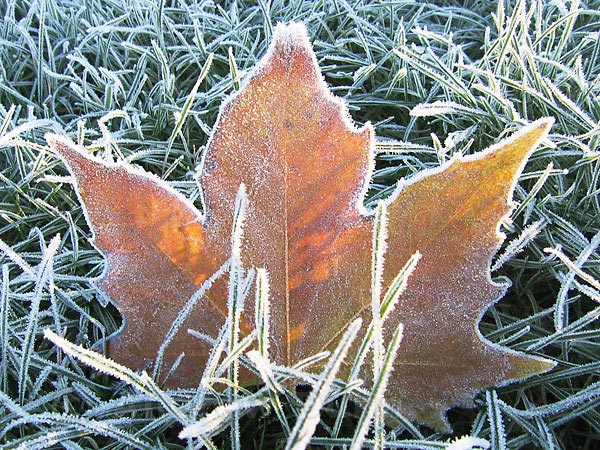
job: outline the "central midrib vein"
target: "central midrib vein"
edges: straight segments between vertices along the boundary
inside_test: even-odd
[[[284,202],[284,245],[285,249],[284,254],[284,268],[285,312],[286,342],[286,365],[291,365],[291,344],[290,321],[289,277],[289,230],[288,191],[288,177],[289,173],[288,162],[288,156],[289,144],[284,150],[283,162]],[[292,58],[290,54],[287,59],[286,78],[289,78],[289,72],[292,62]],[[290,110],[288,102],[286,100],[284,110],[286,118]],[[285,130],[285,126],[282,128]]]
[[[285,246],[284,257],[285,309],[286,333],[286,364],[291,364],[291,347],[290,320],[289,284],[289,225],[288,198],[288,171],[287,148],[284,152],[284,166],[283,170],[284,186],[284,248]]]

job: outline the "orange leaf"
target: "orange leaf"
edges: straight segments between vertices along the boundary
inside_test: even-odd
[[[127,320],[123,332],[111,342],[111,357],[138,369],[151,363],[173,320],[199,286],[224,264],[229,256],[235,198],[241,183],[247,187],[248,207],[242,255],[245,266],[266,268],[270,277],[271,307],[271,356],[277,363],[289,365],[336,344],[345,327],[358,315],[370,320],[373,214],[362,206],[373,167],[374,132],[370,124],[356,130],[341,99],[333,97],[325,85],[303,25],[277,26],[271,47],[239,93],[227,100],[222,108],[199,175],[207,213],[203,217],[184,197],[153,176],[122,163],[109,163],[92,156],[65,138],[49,134],[48,141],[76,178],[77,189],[95,237],[94,245],[106,255],[107,268],[99,287],[113,299]],[[452,405],[469,405],[476,390],[548,370],[551,362],[511,351],[484,340],[476,327],[485,309],[502,296],[506,288],[490,281],[489,260],[503,239],[497,228],[510,209],[508,199],[529,154],[547,134],[552,122],[546,119],[531,124],[507,140],[475,156],[454,158],[439,169],[425,172],[402,184],[389,201],[389,232],[383,291],[415,251],[423,254],[385,327],[390,330],[404,322],[404,336],[385,398],[408,417],[447,430],[444,411]],[[170,384],[180,386],[196,385],[210,348],[181,330],[164,353],[167,367],[183,352],[187,353]],[[202,297],[181,329],[193,328],[215,337],[227,316],[225,283],[221,279]],[[248,312],[241,329],[248,333],[253,319]]]

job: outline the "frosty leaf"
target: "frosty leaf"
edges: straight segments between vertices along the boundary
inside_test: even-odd
[[[77,192],[85,208],[87,220],[93,230],[95,246],[105,254],[107,270],[99,283],[100,288],[113,299],[126,320],[124,331],[110,343],[110,356],[118,361],[135,368],[143,368],[156,358],[159,347],[177,314],[202,283],[225,262],[228,254],[218,258],[205,243],[206,239],[201,222],[201,217],[192,204],[156,177],[121,163],[108,163],[89,155],[71,142],[57,136],[48,136],[49,141],[76,178]],[[171,365],[182,350],[186,353],[178,372],[181,381],[194,379],[200,369],[199,362],[206,359],[209,349],[198,344],[184,331],[175,336],[165,357],[165,364]],[[226,313],[226,298],[217,297],[220,303],[212,302],[205,295],[199,302],[187,322],[181,329],[196,328],[199,322],[204,333],[216,336]]]
[[[205,215],[201,215],[187,200],[153,175],[121,163],[109,163],[92,156],[65,138],[49,134],[48,141],[72,172],[97,246],[106,256],[107,268],[99,287],[113,299],[126,319],[125,330],[111,342],[110,356],[137,369],[150,364],[176,315],[203,283],[229,259],[236,194],[242,184],[246,185],[248,202],[242,254],[244,266],[265,268],[269,275],[271,334],[268,357],[277,363],[290,365],[323,350],[335,348],[348,325],[358,317],[370,320],[371,289],[370,268],[374,217],[362,206],[373,166],[374,133],[370,123],[357,130],[352,124],[342,100],[332,96],[325,85],[303,25],[278,25],[268,52],[240,90],[223,104],[198,178],[204,195]],[[547,133],[552,121],[547,119],[533,123],[502,143],[475,156],[456,157],[438,169],[427,171],[402,184],[389,201],[389,232],[383,288],[387,288],[409,258],[417,251],[423,255],[385,326],[391,331],[404,322],[404,335],[385,397],[408,417],[447,430],[444,411],[454,404],[469,405],[476,390],[550,369],[552,363],[498,347],[483,339],[476,327],[485,309],[503,295],[506,288],[490,281],[489,260],[503,239],[497,228],[510,209],[509,201],[516,179],[529,155]],[[210,348],[180,330],[166,348],[163,359],[168,368],[183,351],[186,355],[170,382],[174,386],[195,386]],[[192,328],[214,337],[226,319],[226,280],[219,280],[201,297],[181,330]],[[254,320],[252,308],[247,307],[240,327],[247,334]]]

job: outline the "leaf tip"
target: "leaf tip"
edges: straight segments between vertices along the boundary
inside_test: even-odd
[[[533,122],[531,125],[537,127],[546,131],[546,132],[549,131],[555,122],[555,119],[552,117],[543,117]]]
[[[508,173],[517,174],[521,172],[525,163],[531,154],[547,136],[554,122],[554,118],[550,117],[544,117],[528,124],[498,143],[479,153],[465,157],[464,160],[473,160],[482,159],[488,157],[495,157],[496,161],[500,161],[503,167],[509,169]]]
[[[68,138],[64,136],[52,133],[46,133],[44,137],[53,152],[67,163],[72,165],[80,161],[82,157],[89,161],[89,156],[85,153],[83,149]]]
[[[538,145],[548,134],[555,121],[554,117],[545,117],[532,122],[526,129],[530,128],[532,131],[532,135],[537,138],[535,141],[534,147]]]
[[[75,146],[75,144],[68,138],[62,135],[54,133],[49,132],[44,135],[44,137],[48,144],[52,147],[71,146]]]
[[[72,143],[68,139],[63,136],[53,133],[47,132],[44,137],[50,148],[56,151],[60,151],[63,147],[71,147]]]
[[[293,21],[286,24],[284,23],[278,23],[274,31],[273,40],[274,45],[299,46],[311,48],[307,30],[305,24],[302,22],[295,22]]]
[[[517,148],[519,151],[527,156],[546,138],[554,122],[554,118],[550,117],[545,117],[530,123],[514,134],[505,141],[505,146],[510,147]]]
[[[515,380],[520,379],[547,372],[554,368],[556,366],[556,362],[544,358],[531,356],[518,353],[516,353],[510,356],[510,368],[506,376],[507,382],[509,383]]]
[[[446,434],[452,433],[454,431],[450,425],[445,413],[445,408],[437,405],[433,405],[423,410],[419,414],[415,419],[418,422],[426,425]]]

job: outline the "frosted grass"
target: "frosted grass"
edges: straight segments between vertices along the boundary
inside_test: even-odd
[[[378,158],[368,206],[389,195],[398,179],[438,165],[455,152],[468,154],[482,149],[528,122],[547,115],[556,117],[549,145],[535,152],[515,191],[516,209],[502,229],[508,237],[497,255],[495,276],[507,277],[514,283],[508,296],[489,310],[479,328],[490,339],[527,352],[541,351],[559,362],[557,370],[477,396],[475,410],[453,409],[451,421],[457,436],[447,436],[410,423],[386,406],[385,448],[441,449],[476,448],[501,444],[506,447],[579,448],[587,444],[580,436],[600,433],[598,337],[598,252],[600,159],[598,154],[600,110],[598,102],[599,2],[506,1],[502,2],[383,2],[365,1],[228,3],[227,8],[208,2],[182,2],[172,5],[136,0],[131,7],[99,0],[88,0],[84,8],[69,1],[39,2],[8,0],[0,5],[0,260],[2,266],[0,326],[1,348],[0,439],[7,448],[71,448],[132,446],[139,448],[231,448],[229,415],[218,428],[181,442],[176,436],[187,426],[203,420],[220,405],[239,414],[240,445],[283,448],[306,400],[285,382],[294,376],[313,387],[321,376],[308,370],[329,361],[330,354],[318,354],[293,368],[277,367],[267,358],[268,310],[263,292],[255,339],[263,342],[262,359],[246,356],[243,343],[233,348],[234,361],[268,380],[254,393],[241,389],[237,404],[221,392],[226,375],[221,364],[230,352],[225,332],[213,341],[213,356],[196,391],[146,391],[83,364],[74,356],[80,347],[105,356],[107,337],[121,327],[121,315],[92,284],[105,264],[88,242],[89,233],[63,167],[46,149],[42,137],[47,131],[69,135],[79,143],[103,149],[110,140],[110,151],[161,176],[199,206],[203,206],[193,177],[222,99],[239,88],[243,75],[263,53],[276,21],[306,20],[324,76],[336,95],[344,97],[357,124],[372,121],[379,136],[403,141],[377,143]],[[321,408],[319,425],[309,444],[333,449],[351,445],[360,414],[355,407],[367,401],[371,392],[354,382],[334,381]],[[45,327],[76,347],[70,354],[40,335]],[[53,284],[39,282],[53,237],[60,239],[46,274]],[[368,435],[365,446],[375,445]]]

